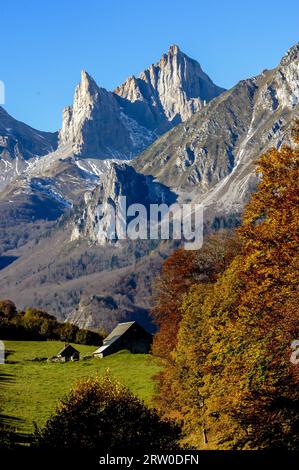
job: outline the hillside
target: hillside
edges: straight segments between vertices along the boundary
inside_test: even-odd
[[[1,271],[0,288],[0,298],[12,298],[19,309],[33,305],[44,309],[61,320],[68,319],[81,327],[90,328],[104,327],[107,331],[114,327],[118,321],[137,320],[148,329],[153,330],[148,311],[153,291],[152,278],[158,274],[163,260],[169,254],[171,246],[143,241],[116,246],[89,244],[86,240],[70,242],[72,225],[66,221],[62,226],[51,231],[45,236],[39,237],[36,242],[31,242],[14,252],[16,259],[11,265]]]
[[[283,57],[277,67],[272,70],[265,70],[257,76],[241,81],[234,87],[213,100],[188,120],[176,127],[156,141],[138,157],[132,163],[135,169],[141,173],[153,176],[160,182],[177,191],[184,199],[203,202],[206,208],[206,218],[214,218],[217,213],[228,215],[234,213],[240,214],[251,193],[255,190],[257,180],[254,174],[254,163],[258,156],[272,147],[279,148],[290,143],[290,132],[299,113],[298,103],[299,97],[299,44],[297,43]]]
[[[34,429],[33,422],[43,425],[54,409],[57,401],[68,392],[72,383],[79,378],[104,373],[107,369],[134,392],[139,397],[150,403],[154,390],[153,376],[161,369],[157,359],[149,355],[134,355],[123,351],[103,359],[92,359],[87,361],[71,362],[63,364],[42,362],[33,359],[45,358],[55,355],[61,350],[64,344],[56,341],[5,341],[6,350],[9,354],[6,365],[0,365],[1,407],[0,412],[5,422],[16,427],[17,431],[24,433],[32,433]],[[96,348],[92,346],[73,345],[80,351],[82,356],[91,354]]]
[[[68,128],[63,134],[66,139],[75,128],[82,155],[70,156],[71,151],[61,140],[59,150],[38,160],[26,174],[0,194],[0,215],[3,214],[0,238],[0,251],[11,258],[0,261],[4,268],[0,272],[0,296],[12,298],[19,307],[36,306],[44,308],[61,319],[67,318],[82,327],[94,328],[102,326],[109,329],[119,321],[137,319],[148,327],[148,310],[152,302],[153,282],[159,271],[162,259],[169,254],[174,245],[150,241],[126,242],[122,244],[107,243],[107,238],[99,235],[99,212],[101,205],[118,204],[120,196],[129,196],[129,202],[140,202],[146,205],[163,201],[203,203],[205,209],[204,222],[208,230],[235,226],[239,223],[244,205],[256,188],[257,178],[253,170],[257,156],[273,146],[279,148],[290,142],[290,132],[298,113],[299,90],[298,85],[299,45],[295,44],[284,56],[276,68],[239,82],[236,86],[205,103],[200,100],[194,114],[187,118],[195,92],[189,72],[183,77],[181,65],[187,61],[192,69],[200,70],[175,48],[157,65],[148,69],[139,79],[128,81],[118,90],[117,99],[127,99],[134,105],[145,99],[149,90],[158,99],[151,78],[155,70],[159,79],[159,95],[164,104],[164,110],[170,112],[173,95],[179,77],[190,100],[187,108],[181,107],[182,122],[160,137],[132,162],[101,160],[93,148],[95,159],[88,153],[93,144],[93,136],[102,128],[97,126],[100,112],[106,110],[107,101],[102,102],[98,86],[85,74],[76,94]],[[64,213],[64,220],[52,220]],[[92,111],[92,122],[85,111]],[[167,82],[169,88],[167,94],[163,87]],[[38,217],[48,217],[48,223]],[[169,115],[174,126],[174,115]]]

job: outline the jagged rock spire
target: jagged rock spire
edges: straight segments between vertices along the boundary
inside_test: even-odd
[[[120,96],[132,102],[140,101],[147,104],[146,109],[144,113],[147,119],[146,124],[154,126],[159,131],[163,132],[166,128],[178,123],[187,119],[195,112],[202,108],[204,101],[209,101],[220,94],[224,89],[216,86],[208,76],[203,72],[199,63],[189,57],[181,51],[177,45],[171,45],[167,54],[163,54],[160,60],[155,64],[153,64],[140,74],[138,78],[131,77],[114,91]]]
[[[204,101],[208,101],[221,93],[223,89],[216,86],[202,70],[199,64],[180,51],[178,45],[171,45],[167,54],[164,54],[158,63],[153,64],[138,77],[130,76],[122,86],[118,87],[113,94],[98,86],[94,80],[84,69],[81,73],[81,80],[76,88],[73,105],[65,108],[63,112],[63,120],[59,138],[60,146],[71,145],[74,153],[81,156],[101,158],[128,158],[141,152],[160,135],[178,123],[187,119],[194,113],[202,108]]]

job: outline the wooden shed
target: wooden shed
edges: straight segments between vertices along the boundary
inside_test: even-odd
[[[58,353],[57,358],[58,358],[62,361],[65,362],[70,360],[75,361],[79,360],[80,356],[80,355],[79,351],[75,349],[72,345],[68,344],[65,344],[65,347]]]
[[[123,349],[126,349],[133,353],[149,353],[152,342],[152,335],[148,332],[140,325],[135,321],[129,322],[119,323],[109,335],[103,340],[103,345],[94,352],[93,355],[101,358],[114,353]]]

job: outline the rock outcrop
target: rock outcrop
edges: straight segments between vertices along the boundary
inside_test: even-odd
[[[120,164],[114,163],[101,180],[97,188],[93,191],[85,194],[85,205],[82,215],[76,222],[72,234],[72,241],[80,239],[86,240],[103,245],[108,241],[115,242],[123,235],[117,228],[114,215],[117,215],[123,222],[128,223],[129,220],[126,216],[126,209],[134,203],[142,204],[147,210],[151,204],[158,204],[165,203],[170,205],[176,201],[177,196],[165,186],[153,181],[152,177],[143,175],[138,173],[130,166],[124,163]],[[123,196],[127,199],[124,206]],[[111,214],[111,207],[113,211]]]

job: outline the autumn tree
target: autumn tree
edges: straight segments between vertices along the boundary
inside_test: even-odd
[[[153,347],[153,353],[169,360],[170,354],[176,344],[176,337],[181,317],[179,308],[182,295],[187,292],[189,288],[195,280],[195,258],[193,252],[180,248],[173,253],[164,263],[162,269],[162,274],[156,284],[156,304],[152,311],[153,320],[158,327],[158,331],[154,338]]]
[[[17,312],[17,309],[14,303],[10,300],[0,300],[0,318],[11,320],[12,319],[16,316]]]
[[[238,238],[227,231],[221,231],[208,237],[203,246],[199,251],[189,251],[182,248],[178,249],[169,257],[165,261],[162,268],[162,273],[156,284],[156,300],[155,305],[152,311],[152,315],[155,323],[158,327],[158,331],[154,338],[153,351],[155,354],[170,360],[171,354],[175,347],[177,342],[177,333],[182,316],[180,307],[182,299],[192,285],[197,282],[206,283],[214,282],[218,276],[228,265],[231,260],[238,252],[240,244]]]
[[[23,327],[28,330],[28,334],[32,336],[33,339],[37,339],[44,338],[44,339],[53,338],[58,339],[59,337],[55,330],[56,330],[58,322],[55,317],[41,310],[34,308],[27,308],[24,314],[21,311],[18,316],[18,323],[21,323]]]
[[[209,286],[214,283],[236,255],[240,249],[240,242],[237,237],[228,231],[221,231],[208,237],[200,251],[190,251],[178,250],[164,262],[161,278],[158,280],[157,301],[153,313],[154,318],[160,329],[154,338],[153,352],[165,360],[164,369],[155,377],[158,391],[156,398],[156,403],[171,416],[178,417],[179,415],[174,384],[176,383],[175,377],[177,369],[174,363],[174,352],[176,348],[178,331],[184,313],[181,307],[184,296],[194,284],[199,283],[203,286],[203,291],[209,291]]]
[[[178,337],[178,343],[174,353],[174,373],[172,377],[172,390],[184,419],[190,442],[200,448],[249,449],[277,448],[294,449],[299,447],[298,430],[299,426],[298,411],[299,398],[297,366],[290,361],[291,341],[299,337],[298,296],[298,223],[299,217],[298,168],[299,158],[298,148],[286,148],[280,150],[272,149],[258,160],[257,172],[261,177],[257,192],[253,195],[245,210],[242,224],[238,232],[242,242],[241,252],[212,286],[210,292],[204,291],[202,284],[197,283],[184,298],[181,309],[182,315]]]

